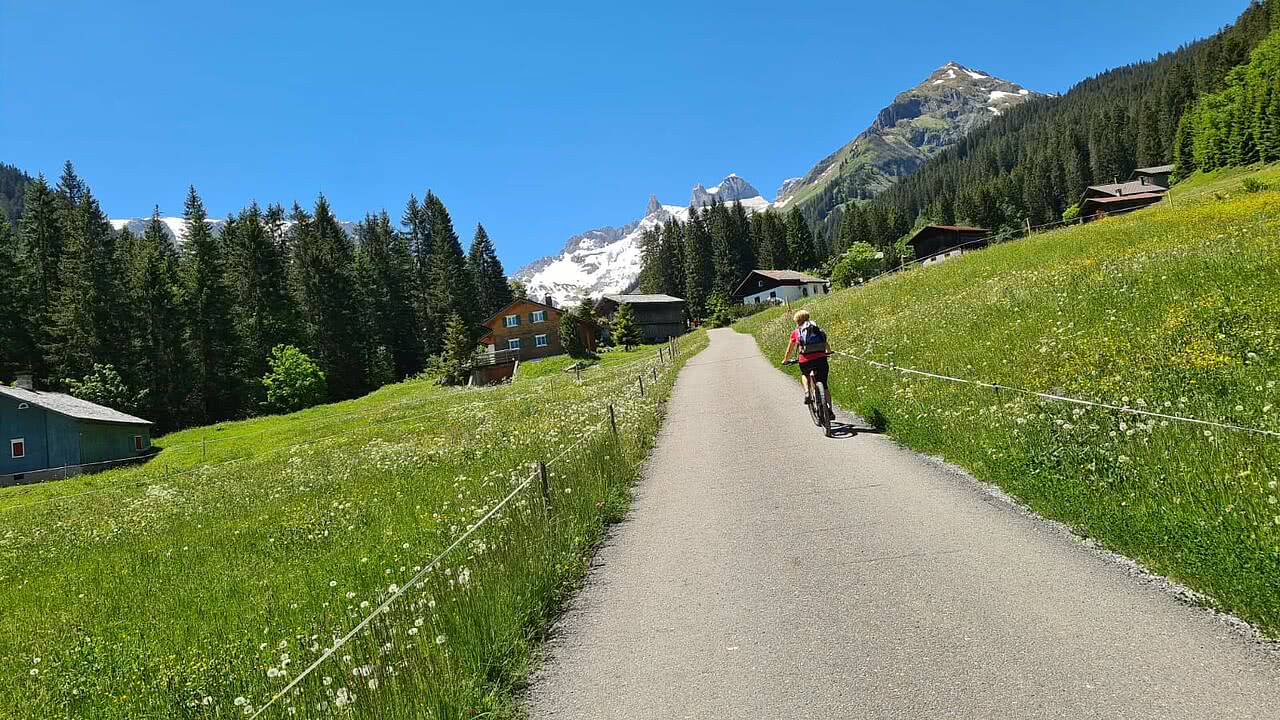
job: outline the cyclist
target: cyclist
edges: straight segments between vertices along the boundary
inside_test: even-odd
[[[794,314],[795,329],[791,332],[790,339],[782,360],[782,364],[787,364],[793,349],[797,351],[797,358],[806,392],[803,401],[807,405],[811,402],[810,372],[831,391],[828,379],[829,374],[828,351],[824,333],[811,321],[809,311],[801,310]],[[821,336],[822,342],[806,345],[801,341],[807,337],[811,340]]]

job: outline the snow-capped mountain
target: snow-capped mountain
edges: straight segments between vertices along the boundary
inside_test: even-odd
[[[185,220],[181,217],[161,217],[160,221],[171,238],[179,247],[184,239]],[[135,235],[144,234],[151,217],[110,219],[111,226],[118,231],[126,226]],[[206,220],[206,224],[215,233],[220,232],[226,224],[226,219],[211,218]],[[339,224],[348,235],[354,235],[355,229],[355,223],[339,221]],[[284,226],[286,230],[292,227],[295,223],[290,220],[286,220]]]
[[[530,297],[540,298],[549,295],[561,306],[572,304],[584,297],[598,297],[604,294],[624,292],[636,282],[642,265],[640,239],[645,231],[659,226],[673,218],[683,221],[688,219],[689,207],[705,207],[717,200],[726,203],[740,202],[749,213],[767,209],[770,204],[753,186],[735,174],[731,174],[719,184],[708,189],[699,183],[692,190],[689,206],[665,205],[651,194],[644,217],[619,227],[609,226],[587,231],[569,238],[559,255],[542,258],[519,269],[512,277],[525,283]]]

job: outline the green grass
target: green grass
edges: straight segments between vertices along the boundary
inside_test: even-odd
[[[827,329],[835,349],[903,367],[1280,432],[1280,192],[1241,192],[1244,176],[1278,177],[1280,167],[1194,178],[1180,188],[1176,203],[1001,245],[935,266],[911,271],[809,303],[815,319]],[[1272,636],[1280,633],[1280,439],[1140,417],[908,375],[837,357],[831,374],[835,399],[866,417],[882,417],[892,435],[910,447],[947,458],[1028,503],[1031,507],[1207,595],[1207,602],[1257,623]],[[791,326],[780,310],[739,323],[776,359]]]
[[[551,460],[551,511],[544,512],[539,482],[529,486],[361,632],[262,717],[423,718],[507,717],[548,620],[585,571],[587,559],[607,523],[622,516],[636,469],[653,441],[674,373],[673,364],[640,397],[636,375],[656,358],[656,348],[615,355],[579,383],[558,374],[492,389],[442,389],[425,382],[406,382],[349,402],[289,415],[184,431],[159,440],[167,449],[146,466],[0,492],[0,718],[246,718],[340,638],[529,476],[532,462]],[[680,362],[706,345],[701,333],[685,338]],[[606,420],[612,404],[621,434],[615,439]]]

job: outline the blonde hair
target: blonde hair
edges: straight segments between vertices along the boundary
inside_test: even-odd
[[[810,318],[810,313],[806,310],[798,310],[794,315],[794,322],[798,325],[808,321]]]

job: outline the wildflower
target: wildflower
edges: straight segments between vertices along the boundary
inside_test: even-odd
[[[441,645],[445,643],[447,639],[446,635],[441,634],[436,636],[435,640],[436,644]]]
[[[248,703],[247,699],[242,696],[238,696],[234,701],[234,706],[242,706]]]
[[[339,707],[344,707],[354,702],[355,698],[354,694],[350,693],[347,688],[343,687],[343,688],[338,689],[333,702]]]
[[[336,587],[337,583],[336,580],[330,580],[329,585],[332,589],[332,587]]]

